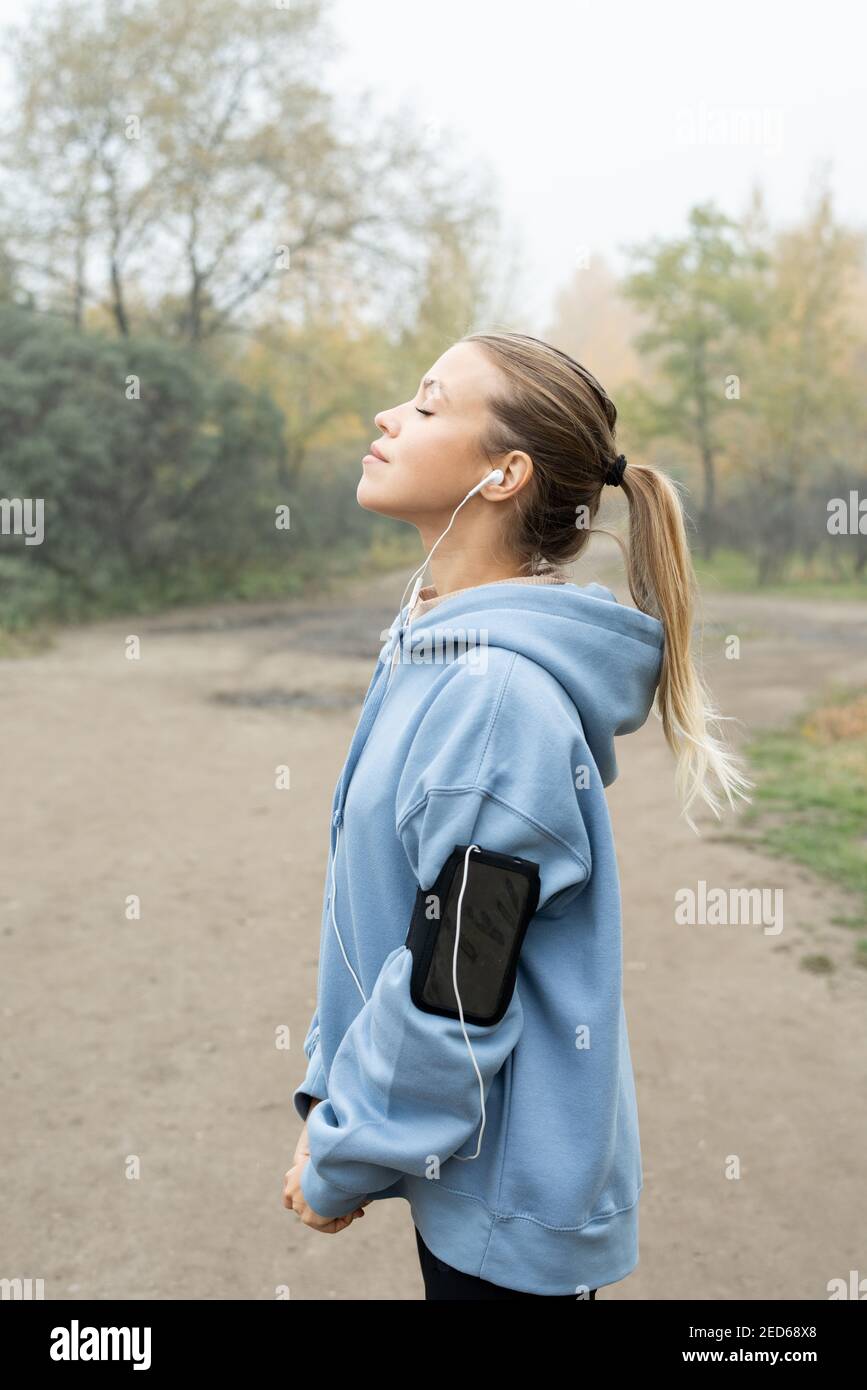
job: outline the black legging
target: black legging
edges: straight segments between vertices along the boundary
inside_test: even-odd
[[[455,1269],[434,1255],[425,1244],[416,1226],[415,1231],[420,1264],[425,1286],[426,1301],[439,1300],[521,1299],[544,1297],[555,1300],[575,1302],[579,1300],[577,1294],[555,1295],[534,1294],[498,1285]],[[595,1299],[596,1288],[589,1291],[589,1299]]]

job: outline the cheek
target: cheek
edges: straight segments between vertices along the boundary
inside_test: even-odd
[[[467,458],[466,438],[441,426],[422,422],[420,427],[412,426],[402,433],[395,445],[395,456],[389,463],[367,462],[356,490],[359,505],[386,515],[408,519],[452,510],[472,485],[474,478],[471,461]]]
[[[453,508],[472,484],[473,470],[465,435],[460,430],[431,421],[413,441],[413,448],[399,459],[405,466],[406,477],[411,480],[414,494],[420,504],[430,511],[440,511],[448,507]]]

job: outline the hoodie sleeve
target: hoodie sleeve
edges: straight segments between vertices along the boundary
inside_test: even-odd
[[[312,1098],[323,1100],[327,1098],[327,1087],[319,1038],[318,1007],[309,1025],[303,1048],[308,1065],[305,1077],[293,1093],[293,1105],[302,1120],[306,1121]]]
[[[479,1081],[458,1020],[417,1009],[410,996],[411,953],[404,943],[387,955],[370,995],[341,1040],[328,1075],[328,1097],[307,1116],[311,1155],[301,1174],[306,1202],[323,1218],[347,1214],[370,1195],[393,1185],[405,1173],[436,1179],[440,1166],[453,1156],[471,1159],[477,1146],[482,1117]],[[396,827],[417,884],[430,887],[456,843],[471,843],[538,863],[541,883],[539,906],[530,931],[541,914],[558,915],[564,901],[582,890],[590,871],[589,845],[571,775],[569,737],[542,739],[548,760],[546,819],[541,818],[542,801],[515,766],[512,721],[491,719],[493,688],[503,693],[512,669],[509,665],[499,686],[473,689],[456,681],[437,699],[438,720],[462,713],[484,745],[469,767],[462,759],[459,727],[452,722],[448,751],[430,724],[426,736],[414,740],[398,793]],[[524,1023],[519,978],[504,1016],[494,1025],[465,1024],[487,1098],[491,1084],[517,1043]],[[512,756],[513,784],[486,785],[488,764]],[[524,742],[529,766],[542,749],[535,735]],[[526,716],[526,693],[515,692]],[[434,745],[444,756],[430,757]],[[568,753],[563,765],[555,757]]]

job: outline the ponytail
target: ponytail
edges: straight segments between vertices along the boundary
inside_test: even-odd
[[[488,397],[488,419],[481,443],[482,452],[492,463],[514,448],[527,452],[534,464],[533,482],[519,502],[507,542],[517,561],[535,573],[539,554],[558,567],[576,558],[596,528],[575,529],[579,506],[591,522],[596,516],[605,482],[619,484],[627,495],[630,511],[630,548],[625,554],[630,591],[637,608],[661,620],[665,636],[663,663],[654,708],[676,760],[675,783],[687,823],[698,833],[689,811],[697,799],[704,801],[719,819],[722,804],[715,782],[731,805],[752,786],[738,760],[710,730],[723,718],[713,707],[693,663],[690,650],[696,585],[679,493],[665,474],[647,465],[626,463],[615,444],[617,408],[595,377],[566,353],[530,335],[509,332],[471,333],[461,341],[477,344],[499,368],[503,386]]]
[[[655,467],[630,462],[620,481],[629,503],[629,544],[626,558],[629,589],[636,607],[661,621],[665,635],[663,663],[654,706],[668,744],[676,758],[675,783],[686,822],[699,833],[689,811],[697,799],[705,802],[719,819],[722,804],[718,786],[734,810],[734,796],[750,801],[746,791],[754,785],[744,774],[739,760],[710,729],[724,718],[714,707],[692,660],[691,645],[696,586],[680,495],[671,480]]]

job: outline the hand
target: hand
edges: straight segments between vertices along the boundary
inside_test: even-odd
[[[307,1122],[305,1119],[296,1147],[293,1158],[293,1165],[297,1165],[301,1163],[306,1159],[310,1157],[310,1150],[309,1135]],[[311,1104],[310,1109],[319,1102],[315,1100]]]
[[[296,1165],[302,1162],[306,1158],[310,1158],[310,1147],[307,1120],[305,1120],[296,1147],[293,1158],[293,1164]],[[308,1116],[314,1107],[322,1102],[319,1097],[311,1097],[310,1104],[308,1107]]]
[[[309,1160],[309,1148],[307,1154],[298,1159],[296,1150],[296,1161],[284,1176],[283,1205],[298,1214],[303,1224],[324,1234],[335,1234],[345,1229],[355,1218],[364,1216],[363,1204],[350,1213],[334,1218],[321,1217],[305,1200],[301,1184],[301,1180],[304,1164]],[[306,1137],[303,1133],[299,1144],[306,1141]]]
[[[341,1217],[329,1219],[321,1217],[306,1203],[301,1186],[301,1176],[304,1164],[310,1157],[310,1148],[308,1128],[305,1120],[293,1157],[293,1165],[285,1175],[283,1195],[283,1203],[288,1209],[296,1211],[303,1223],[324,1233],[335,1234],[344,1229],[357,1217],[364,1216],[363,1205],[353,1212]],[[313,1097],[308,1112],[321,1101]]]

